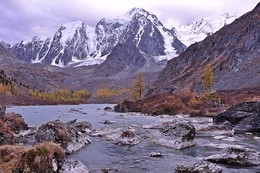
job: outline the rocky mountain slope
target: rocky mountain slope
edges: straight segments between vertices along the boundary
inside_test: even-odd
[[[42,63],[54,65],[61,67],[79,66],[86,65],[100,64],[105,61],[108,55],[112,56],[114,58],[115,53],[112,52],[115,46],[123,44],[133,44],[140,53],[149,56],[156,63],[163,60],[167,60],[175,57],[185,49],[185,47],[177,38],[173,30],[167,30],[155,15],[151,14],[143,9],[135,8],[124,15],[116,19],[103,19],[99,21],[95,27],[91,27],[80,21],[67,23],[60,27],[54,35],[46,39],[38,37],[34,37],[31,41],[23,41],[14,45],[9,49],[17,55],[18,58],[24,61],[34,63]]]
[[[6,75],[11,78],[15,78],[17,84],[22,83],[23,85],[30,86],[30,90],[35,88],[39,90],[54,90],[59,88],[62,86],[64,79],[67,75],[65,75],[64,70],[54,66],[51,66],[42,64],[38,64],[32,65],[27,63],[20,60],[13,54],[10,51],[0,44],[0,69],[3,69]]]
[[[202,91],[202,78],[204,71],[205,65],[209,63],[213,69],[215,78],[214,89],[233,89],[250,88],[260,86],[260,78],[259,74],[260,70],[260,12],[260,2],[253,10],[245,14],[229,25],[224,27],[214,34],[202,41],[194,44],[189,47],[179,56],[169,61],[165,69],[161,72],[150,91],[150,93],[162,92],[187,91]]]
[[[176,33],[178,39],[187,46],[187,47],[196,42],[202,41],[204,39],[209,35],[211,35],[226,25],[227,25],[231,23],[236,19],[240,16],[239,15],[235,13],[234,14],[224,13],[223,14],[206,17],[188,24],[186,25],[180,25],[176,27],[172,28]]]

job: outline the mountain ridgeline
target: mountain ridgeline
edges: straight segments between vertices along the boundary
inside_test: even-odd
[[[35,37],[29,41],[23,41],[20,43],[16,44],[10,48],[17,56],[21,60],[34,63],[44,63],[64,67],[99,64],[103,62],[108,55],[115,56],[113,50],[117,45],[132,44],[137,47],[135,50],[142,54],[150,57],[155,62],[159,61],[155,57],[160,56],[170,55],[165,57],[166,60],[170,59],[183,52],[186,47],[177,38],[173,30],[166,29],[156,16],[144,10],[145,9],[134,8],[123,16],[116,19],[102,19],[93,27],[87,25],[83,22],[79,21],[67,23],[60,27],[54,36],[44,39],[39,37]],[[125,47],[122,51],[126,51]],[[117,53],[120,49],[116,49]]]

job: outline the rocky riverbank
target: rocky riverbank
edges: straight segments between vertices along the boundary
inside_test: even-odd
[[[90,123],[86,122],[77,122],[73,120],[66,123],[60,122],[59,120],[48,122],[37,129],[28,126],[20,114],[12,113],[5,113],[6,107],[1,105],[0,110],[0,157],[1,155],[0,164],[0,172],[8,173],[15,172],[62,172],[66,173],[71,172],[88,172],[88,168],[84,164],[79,161],[70,159],[65,159],[65,153],[70,154],[88,144],[91,142],[90,137],[88,134],[91,130],[92,127]],[[19,141],[26,141],[26,138],[34,138],[35,142],[33,146],[25,145]]]
[[[37,147],[46,141],[52,141],[48,145],[47,149],[52,148],[63,151],[64,157],[60,154],[57,161],[55,158],[55,152],[51,153],[48,149],[48,158],[52,158],[54,161],[48,161],[50,168],[55,172],[91,172],[96,173],[104,171],[109,173],[116,172],[164,172],[166,173],[192,171],[203,172],[234,172],[237,166],[241,169],[237,172],[256,172],[260,169],[259,158],[259,145],[260,139],[257,133],[236,133],[234,125],[228,122],[224,122],[220,124],[213,124],[213,117],[192,117],[187,114],[148,116],[143,114],[130,112],[126,113],[116,113],[105,107],[101,109],[96,107],[94,112],[90,112],[82,107],[74,107],[86,114],[82,114],[71,112],[71,107],[62,111],[57,114],[67,113],[64,116],[56,115],[62,119],[49,121],[36,128],[27,127],[19,132],[17,131],[13,137],[16,144],[15,147],[21,147],[24,153],[30,149],[37,152]],[[28,143],[24,142],[24,146],[17,146],[20,141],[26,141],[25,138],[31,140],[31,143],[36,143],[32,146]],[[11,161],[6,159],[5,163],[0,163],[0,169],[2,169],[1,165],[5,165]],[[73,117],[80,117],[80,120],[74,120]],[[71,119],[67,116],[71,114]]]

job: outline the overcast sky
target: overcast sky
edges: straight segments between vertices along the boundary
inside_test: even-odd
[[[55,33],[55,32],[60,26],[69,21],[80,20],[84,21],[87,25],[94,26],[101,18],[115,18],[125,13],[134,7],[143,8],[151,13],[155,14],[167,28],[179,24],[186,24],[193,21],[207,16],[219,14],[226,12],[243,14],[253,9],[260,0],[1,0],[0,7],[1,16],[0,21],[0,40],[13,44],[22,40],[27,40],[36,35],[45,36],[49,36]]]

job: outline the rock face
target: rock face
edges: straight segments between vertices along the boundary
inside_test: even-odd
[[[27,147],[16,146],[10,145],[0,146],[0,152],[1,156],[0,163],[0,172],[28,172],[26,171],[33,172],[48,172],[50,173],[55,172],[59,172],[63,163],[63,162],[65,155],[63,149],[58,145],[51,142],[49,142],[45,143],[39,144],[29,148]]]
[[[215,164],[210,163],[206,162],[200,162],[202,163],[197,163],[192,166],[186,165],[177,165],[177,167],[175,169],[175,173],[222,173],[222,171],[221,167]]]
[[[166,123],[162,128],[158,134],[158,132],[151,135],[154,135],[154,139],[156,143],[160,145],[169,147],[177,149],[180,149],[188,147],[195,145],[195,141],[194,141],[196,133],[195,127],[193,125],[185,123],[176,123],[178,124],[172,123],[173,124]]]
[[[260,157],[257,153],[249,151],[248,149],[241,147],[239,148],[232,147],[228,148],[221,153],[219,154],[212,155],[206,158],[205,159],[209,161],[218,163],[227,164],[237,165],[244,166],[253,166],[260,165]]]
[[[86,122],[80,122],[76,123],[76,120],[71,121],[67,123],[62,123],[61,121],[55,120],[57,121],[51,121],[47,123],[42,125],[37,131],[35,137],[36,141],[40,143],[40,142],[49,141],[60,144],[62,148],[66,149],[66,153],[70,154],[75,151],[90,143],[91,142],[90,138],[88,134],[90,131],[92,127],[90,123]]]
[[[213,119],[213,123],[216,124],[221,124],[227,121],[233,125],[234,127],[236,132],[244,131],[244,132],[248,131],[249,132],[259,132],[260,130],[260,102],[244,102],[233,106],[224,112],[216,115]]]
[[[259,52],[260,48],[259,40],[260,36],[260,29],[259,27],[260,23],[259,16],[260,2],[254,9],[237,19],[232,23],[225,26],[215,33],[202,41],[194,44],[189,47],[179,56],[169,61],[166,67],[157,77],[151,89],[151,93],[180,91],[189,91],[202,92],[202,78],[206,64],[211,64],[214,72],[214,89],[219,90],[239,89],[246,88],[251,88],[260,86],[260,77],[258,74],[260,68],[259,64],[260,60]]]

